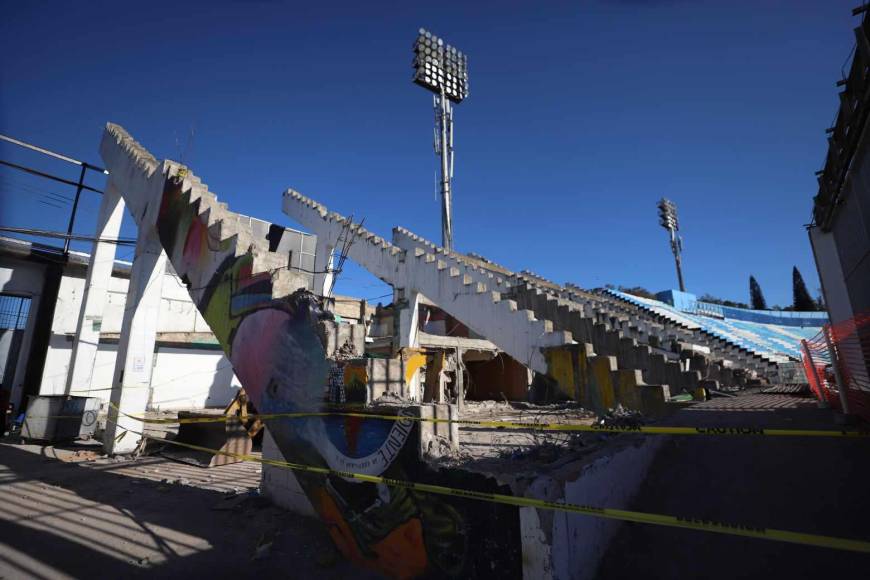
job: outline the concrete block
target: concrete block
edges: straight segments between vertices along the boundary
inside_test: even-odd
[[[618,369],[616,358],[612,356],[599,356],[589,358],[590,368],[589,394],[590,396],[590,408],[598,412],[601,412],[614,407],[616,403],[616,397],[614,383],[614,372]]]

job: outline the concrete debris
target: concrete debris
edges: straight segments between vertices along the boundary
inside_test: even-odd
[[[611,409],[604,415],[599,418],[596,424],[600,426],[636,427],[643,425],[645,421],[643,416],[640,412],[631,410],[624,407],[619,403],[615,408]]]
[[[438,435],[434,435],[428,444],[427,448],[423,450],[424,459],[433,464],[445,467],[460,465],[472,459],[473,455],[468,450],[461,447],[455,449],[447,438]]]
[[[380,396],[376,399],[371,402],[372,406],[391,406],[404,405],[408,404],[408,401],[404,400],[399,396],[389,392],[385,392]]]
[[[361,354],[357,352],[356,348],[350,341],[346,342],[333,353],[332,358],[337,361],[346,360],[354,358],[358,358]]]

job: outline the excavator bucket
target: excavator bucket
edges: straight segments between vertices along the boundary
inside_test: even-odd
[[[212,467],[244,461],[240,456],[251,455],[254,439],[262,429],[261,420],[249,416],[250,405],[244,389],[240,389],[233,401],[220,413],[192,412],[180,411],[178,415],[180,426],[175,442],[206,448],[210,451],[192,449],[177,445],[170,445],[161,452],[164,457],[202,467]]]
[[[175,442],[219,451],[219,453],[183,447],[179,445],[170,445],[161,452],[164,457],[202,467],[212,467],[239,462],[245,460],[239,457],[223,454],[230,453],[237,455],[250,455],[252,448],[252,439],[238,417],[192,412],[179,412],[180,427]],[[205,421],[196,421],[196,419],[208,419]]]

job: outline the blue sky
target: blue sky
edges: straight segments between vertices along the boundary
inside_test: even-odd
[[[571,2],[202,2],[6,2],[0,25],[0,132],[98,164],[100,131],[107,120],[121,124],[158,157],[182,158],[233,210],[292,226],[280,208],[280,193],[290,186],[342,213],[364,217],[369,228],[386,237],[399,224],[436,242],[440,237],[431,97],[411,82],[411,45],[421,25],[468,53],[471,97],[456,108],[455,236],[457,250],[478,252],[513,269],[530,269],[556,281],[595,287],[609,283],[663,289],[676,285],[666,232],[657,225],[655,203],[663,194],[677,202],[685,247],[684,267],[688,290],[747,301],[749,274],[757,277],[770,304],[791,303],[791,266],[798,265],[814,295],[818,284],[805,229],[827,145],[824,130],[831,124],[837,105],[835,82],[852,48],[855,0],[695,2],[626,0]],[[65,230],[69,205],[56,195],[71,195],[69,189],[0,168],[0,224]],[[344,272],[337,291],[372,298],[385,292],[384,287],[358,268]],[[74,179],[78,169],[1,144],[0,158],[39,167]],[[90,233],[99,199],[86,194],[76,231]]]

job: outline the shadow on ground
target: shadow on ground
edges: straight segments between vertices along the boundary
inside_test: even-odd
[[[285,512],[252,493],[235,495],[139,477],[130,471],[132,463],[144,471],[174,468],[164,460],[149,457],[137,462],[79,462],[67,451],[65,461],[57,459],[55,449],[0,443],[0,578],[112,578],[273,577],[316,578],[371,577],[341,559],[321,523]],[[218,475],[220,467],[202,471]],[[238,484],[244,489],[249,481]]]
[[[870,541],[870,507],[867,484],[870,479],[870,440],[816,437],[672,436],[664,443],[629,509],[738,524]],[[739,578],[828,578],[862,576],[870,563],[870,554],[860,553],[682,529],[630,523],[623,525],[608,549],[598,578],[623,578],[642,577],[646,579],[696,578],[731,580]],[[832,411],[818,409],[813,401],[793,397],[760,395],[712,401],[696,405],[672,417],[669,424],[699,427],[750,427],[837,430]]]

